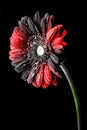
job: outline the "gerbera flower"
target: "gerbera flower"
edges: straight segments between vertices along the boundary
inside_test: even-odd
[[[50,14],[46,13],[43,18],[40,18],[40,15],[38,11],[37,11],[34,16],[33,20],[27,16],[22,17],[20,21],[18,21],[18,27],[15,27],[12,34],[10,38],[10,47],[11,49],[9,55],[10,53],[10,60],[12,60],[12,64],[15,68],[15,72],[16,70],[19,74],[21,71],[22,75],[22,79],[28,82],[30,84],[31,82],[33,86],[37,87],[37,88],[41,86],[44,88],[46,88],[51,84],[55,86],[57,86],[58,82],[57,78],[61,78],[62,76],[59,74],[58,69],[58,65],[56,69],[56,64],[59,64],[59,57],[58,57],[61,52],[63,48],[63,47],[67,45],[67,43],[63,41],[63,39],[68,31],[64,30],[62,32],[61,28],[64,26],[60,24],[54,27],[52,27],[52,22],[53,24],[54,19],[53,15],[48,15]]]
[[[76,110],[77,118],[77,125],[78,130],[80,130],[80,117],[79,106],[79,102],[75,86],[71,77],[67,69],[63,63],[60,63],[59,56],[63,49],[63,47],[67,45],[67,44],[64,40],[64,38],[67,32],[66,30],[62,30],[63,25],[60,24],[54,27],[52,27],[52,22],[53,24],[54,19],[53,15],[48,15],[50,14],[46,13],[43,18],[40,18],[40,15],[38,11],[37,11],[34,16],[33,20],[27,16],[23,17],[22,17],[20,21],[18,21],[18,26],[14,28],[13,32],[10,38],[10,47],[11,49],[9,53],[10,56],[9,57],[12,62],[12,64],[17,72],[20,73],[23,80],[28,82],[30,84],[31,82],[33,86],[37,87],[37,88],[41,86],[44,88],[46,88],[51,84],[55,86],[59,85],[58,84],[58,80],[57,79],[62,77],[58,70],[58,67],[63,71],[71,89],[74,100]]]

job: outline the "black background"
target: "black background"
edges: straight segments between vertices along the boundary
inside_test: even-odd
[[[62,55],[65,60],[65,64],[67,67],[71,75],[76,86],[80,102],[81,108],[81,112],[82,120],[84,119],[84,113],[83,115],[82,110],[84,111],[85,106],[84,102],[84,98],[85,98],[83,95],[85,87],[83,81],[83,71],[85,71],[83,63],[84,57],[84,46],[81,39],[82,38],[82,34],[81,28],[82,30],[82,25],[81,21],[82,19],[81,15],[82,9],[81,11],[82,6],[79,2],[79,4],[74,2],[56,2],[56,0],[50,1],[51,0],[35,1],[31,0],[31,1],[12,2],[10,2],[6,7],[6,3],[4,2],[0,6],[0,60],[0,79],[1,83],[0,87],[1,91],[1,100],[3,104],[2,106],[5,105],[4,110],[5,115],[6,114],[10,112],[9,117],[11,113],[12,110],[12,116],[11,117],[16,118],[16,121],[20,117],[26,116],[23,120],[23,121],[27,118],[32,121],[27,122],[29,123],[29,128],[31,123],[35,124],[36,129],[40,129],[44,128],[45,129],[49,128],[48,129],[52,128],[54,130],[58,129],[61,130],[63,129],[68,130],[76,130],[76,119],[75,108],[72,95],[68,84],[65,78],[65,76],[63,79],[59,80],[59,84],[58,87],[55,87],[51,86],[45,90],[41,88],[37,89],[33,86],[29,85],[20,78],[20,75],[15,72],[13,67],[11,66],[11,62],[9,59],[9,52],[10,48],[9,43],[9,38],[11,35],[14,27],[17,26],[17,21],[21,19],[21,17],[27,15],[32,18],[33,18],[34,13],[38,10],[40,11],[41,16],[43,16],[47,11],[49,14],[53,14],[55,18],[54,25],[59,24],[63,24],[65,29],[67,29],[68,33],[65,39],[68,44],[68,45],[65,49]],[[16,110],[20,114],[16,115]],[[84,125],[84,122],[82,121],[82,125]],[[33,128],[34,124],[33,126],[32,124],[32,130]],[[8,119],[6,116],[6,120]],[[15,110],[12,109],[14,108]]]

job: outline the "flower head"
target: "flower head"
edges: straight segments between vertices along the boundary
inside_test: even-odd
[[[58,63],[59,65],[59,57],[58,57],[61,52],[63,48],[63,47],[67,45],[67,43],[63,41],[63,39],[68,31],[64,30],[63,31],[60,29],[64,26],[60,24],[54,27],[52,27],[52,22],[53,24],[54,19],[53,15],[48,15],[50,14],[46,13],[43,18],[40,18],[40,15],[38,11],[37,11],[34,16],[33,20],[27,16],[22,17],[20,21],[18,21],[18,27],[15,27],[12,34],[10,38],[10,47],[11,49],[9,53],[10,57],[9,55],[10,60],[12,60],[12,64],[15,68],[15,71],[22,74],[21,78],[29,83],[30,84],[31,82],[33,86],[37,87],[37,88],[41,86],[44,88],[46,88],[51,84],[55,86],[59,85],[58,84],[57,78],[61,78],[61,75],[60,75],[56,66]]]

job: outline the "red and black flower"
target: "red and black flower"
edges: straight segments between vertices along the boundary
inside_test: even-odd
[[[61,78],[61,75],[60,75],[56,66],[57,65],[59,64],[59,60],[58,56],[61,52],[63,48],[63,47],[67,45],[67,43],[63,41],[63,39],[68,31],[64,30],[61,33],[61,27],[62,29],[63,25],[58,25],[54,27],[52,27],[52,22],[53,24],[54,19],[53,15],[48,15],[50,14],[46,13],[43,18],[40,18],[40,15],[38,11],[37,11],[34,16],[33,20],[27,16],[23,17],[22,17],[20,21],[18,21],[18,27],[15,27],[13,31],[12,35],[10,38],[10,47],[11,49],[9,53],[10,57],[9,55],[10,60],[12,60],[12,64],[15,68],[15,71],[22,74],[21,78],[29,83],[30,84],[31,82],[33,86],[37,87],[37,88],[41,86],[44,88],[46,88],[51,84],[55,86],[59,85],[58,84],[57,78]]]

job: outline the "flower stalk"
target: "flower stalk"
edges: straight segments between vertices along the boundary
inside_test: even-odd
[[[77,120],[77,129],[80,130],[80,106],[77,92],[73,81],[69,72],[65,66],[64,64],[60,64],[60,68],[61,68],[69,84],[73,97],[75,105],[76,112]]]

